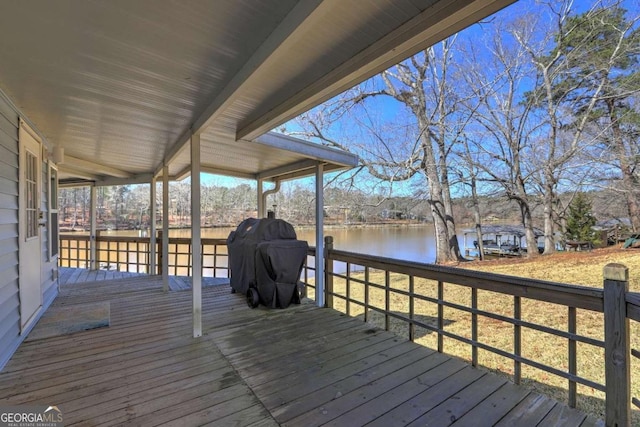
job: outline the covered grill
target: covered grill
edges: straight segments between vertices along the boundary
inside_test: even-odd
[[[292,225],[283,220],[267,218],[263,219],[249,218],[240,223],[236,230],[231,232],[227,240],[229,259],[229,264],[231,271],[231,286],[234,291],[246,294],[248,304],[252,307],[256,307],[259,303],[272,308],[286,308],[292,303],[300,303],[299,278],[308,250],[308,242],[298,240]]]

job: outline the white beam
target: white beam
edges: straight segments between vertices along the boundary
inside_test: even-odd
[[[237,130],[236,139],[254,139],[321,103],[392,66],[424,49],[511,4],[516,0],[439,0],[419,14],[332,70],[306,87],[298,91],[292,96],[265,106],[258,117]]]
[[[99,175],[92,173],[61,165],[57,168],[59,168],[59,180],[80,178],[81,179],[89,180],[93,181],[99,178]],[[66,175],[70,176],[71,178],[64,177]]]
[[[96,186],[92,185],[90,189],[90,252],[89,269],[94,270],[99,270],[99,265],[97,257],[97,197]]]
[[[214,121],[224,111],[237,100],[240,95],[240,89],[256,71],[278,48],[308,17],[323,0],[300,0],[257,49],[241,68],[230,74],[233,76],[193,123],[189,130],[182,135],[170,149],[166,152],[163,160],[164,164],[169,164],[184,149],[192,134],[199,134]],[[160,166],[156,170],[156,176],[159,172]]]
[[[265,201],[263,197],[264,187],[264,183],[263,179],[259,178],[257,180],[257,217],[259,218],[263,218],[266,216],[265,207]]]
[[[169,233],[169,177],[168,166],[163,166],[163,185],[162,189],[163,211],[163,217],[162,248],[162,267],[163,289],[164,292],[168,292],[169,288],[169,280],[168,263],[169,259],[168,255],[169,243],[168,245]]]
[[[316,284],[315,295],[316,305],[323,308],[325,304],[324,285],[324,235],[323,231],[324,215],[324,206],[323,181],[324,177],[323,164],[318,162],[316,169],[316,204],[315,208],[316,222],[316,245],[315,268],[315,286]]]
[[[314,160],[308,159],[310,160],[301,160],[294,163],[282,166],[258,173],[258,178],[264,180],[272,179],[280,177],[284,175],[292,174],[296,172],[307,170],[314,170],[318,162]],[[309,175],[313,175],[312,171]]]
[[[155,177],[153,177],[150,184],[150,224],[149,261],[149,270],[147,273],[150,275],[157,275],[157,252],[156,248],[157,242],[157,229],[156,225],[157,217],[156,196],[157,186],[156,187],[157,181]]]
[[[182,150],[186,148],[186,145],[190,140],[192,130],[190,128],[185,131],[171,147],[165,153],[162,164],[159,165],[154,172],[154,176],[158,176],[162,173],[165,165],[169,165],[178,155]]]
[[[192,250],[192,290],[193,312],[193,338],[202,337],[202,265],[201,256],[202,252],[201,239],[201,207],[200,203],[201,199],[200,176],[200,134],[194,134],[191,138],[191,228]]]
[[[264,41],[239,71],[236,72],[231,80],[206,109],[202,115],[194,122],[193,131],[198,132],[211,124],[219,115],[223,111],[235,102],[240,95],[239,90],[251,76],[310,15],[323,0],[303,0],[298,2],[277,27]]]
[[[201,167],[201,172],[206,173],[226,176],[252,180],[256,179],[256,175],[252,173],[243,172],[235,171],[214,166],[210,166],[203,164]]]
[[[96,185],[101,186],[117,186],[121,185],[142,184],[149,184],[154,175],[147,173],[144,174],[140,174],[134,175],[129,178],[115,178],[117,177],[97,178],[96,181]]]
[[[106,175],[121,178],[132,178],[134,175],[128,172],[98,163],[66,155],[65,154],[64,163],[64,169],[74,169],[87,172],[96,175]]]
[[[189,165],[184,168],[175,175],[171,177],[174,181],[181,181],[187,178],[191,173],[192,172],[191,165]]]
[[[324,161],[348,167],[353,167],[358,165],[358,155],[331,147],[325,146],[305,140],[276,132],[269,132],[255,139],[253,143],[267,146],[271,148],[276,148],[301,154],[306,157],[311,159]]]

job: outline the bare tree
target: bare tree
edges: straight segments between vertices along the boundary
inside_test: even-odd
[[[421,175],[425,178],[428,191],[428,199],[434,223],[436,246],[436,263],[463,260],[458,244],[451,198],[450,167],[449,163],[452,147],[463,132],[468,117],[461,115],[459,93],[453,81],[452,58],[455,38],[451,38],[414,56],[384,72],[378,77],[349,91],[337,100],[301,117],[298,123],[303,127],[305,136],[318,139],[324,144],[355,152],[360,155],[363,169],[375,178],[389,182],[405,181]],[[349,144],[333,137],[332,132],[338,121],[346,119],[356,123],[365,131],[360,135],[362,144]],[[395,117],[394,124],[374,116],[373,108],[376,102],[386,102],[386,109],[400,108],[406,114],[401,118]],[[395,102],[395,107],[390,107],[389,100]],[[382,97],[387,101],[374,101]]]
[[[532,138],[539,126],[535,120],[531,120],[533,105],[531,101],[521,102],[521,89],[532,72],[525,50],[511,39],[504,35],[509,33],[497,22],[491,38],[485,41],[489,56],[484,49],[480,55],[478,40],[468,43],[466,56],[467,60],[465,77],[467,85],[474,93],[474,97],[467,101],[468,110],[473,111],[473,124],[467,133],[476,155],[474,159],[476,167],[480,168],[488,176],[487,181],[499,185],[508,199],[514,201],[518,204],[528,248],[535,248],[536,237],[534,231],[532,211],[536,201],[536,196],[531,194],[533,170],[526,157],[531,151]],[[537,256],[537,250],[528,250],[528,256]],[[520,25],[517,21],[514,26]]]
[[[473,148],[466,134],[462,139],[461,143],[456,153],[461,160],[457,169],[460,182],[467,186],[470,192],[470,206],[473,216],[474,226],[476,234],[476,246],[478,253],[478,258],[484,261],[484,251],[482,227],[482,213],[480,205],[480,198],[479,187],[483,181],[487,181],[486,173],[484,174],[479,159],[482,155]]]

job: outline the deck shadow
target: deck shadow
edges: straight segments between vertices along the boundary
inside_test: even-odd
[[[390,331],[401,337],[408,339],[409,337],[409,326],[406,321],[393,317],[393,315],[400,316],[406,318],[410,317],[407,312],[391,311],[392,315],[389,320]],[[385,329],[385,315],[376,311],[370,310],[368,316],[367,322],[380,328]],[[423,324],[429,325],[434,328],[438,328],[438,318],[433,316],[414,314],[414,320]],[[419,326],[415,327],[414,339],[418,339],[435,333],[436,332]],[[444,327],[448,326],[456,322],[448,319],[443,319],[443,323]],[[359,315],[353,317],[364,322],[364,314],[359,314]]]

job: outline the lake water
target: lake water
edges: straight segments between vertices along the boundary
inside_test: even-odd
[[[335,249],[399,259],[422,262],[435,262],[435,242],[433,226],[424,226],[401,226],[333,229],[325,230],[325,235],[333,236]],[[315,244],[315,235],[307,236],[307,230],[300,232],[301,238],[308,240],[310,244]]]
[[[334,248],[342,250],[380,256],[413,261],[430,263],[435,261],[435,241],[433,227],[429,225],[393,226],[346,228],[331,228],[325,229],[325,235],[334,236]],[[233,229],[229,228],[202,229],[202,236],[212,238],[226,238]],[[311,228],[296,228],[299,240],[306,240],[310,246],[315,246],[315,230]],[[190,230],[170,230],[170,236],[183,237],[190,237]],[[458,237],[462,246],[462,238]]]

